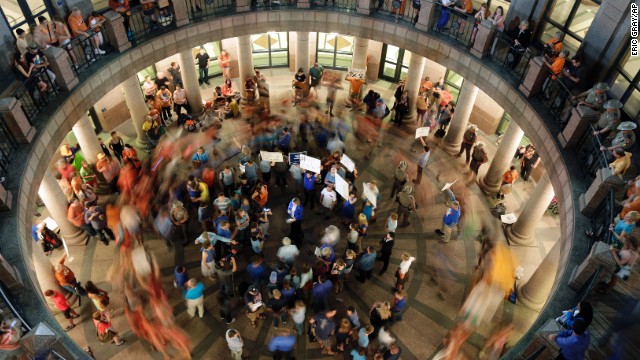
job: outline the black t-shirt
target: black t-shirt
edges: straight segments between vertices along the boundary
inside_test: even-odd
[[[171,75],[173,79],[173,83],[176,84],[181,83],[182,81],[180,69],[170,68],[169,67],[168,71]]]
[[[269,300],[268,305],[271,310],[276,313],[280,313],[282,309],[286,308],[287,303],[286,299],[282,298],[278,299],[273,298]]]
[[[563,83],[569,90],[582,89],[586,81],[587,71],[585,66],[581,64],[580,66],[574,66],[571,64],[566,67],[571,75],[571,76],[579,78],[579,82],[577,83],[567,77],[561,77]]]
[[[207,64],[210,58],[208,54],[206,53],[202,54],[198,53],[195,58],[198,62],[199,68],[203,69],[207,67]]]

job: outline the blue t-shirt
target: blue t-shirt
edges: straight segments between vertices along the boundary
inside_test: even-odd
[[[179,266],[177,266],[174,271],[175,281],[177,287],[182,289],[188,280],[188,276],[186,271],[182,273],[178,272],[178,270]]]
[[[315,187],[315,183],[316,175],[311,175],[313,176],[309,177],[305,175],[303,179],[303,186],[305,190],[310,191],[314,189]]]
[[[184,296],[186,300],[194,300],[199,298],[203,296],[204,286],[202,283],[197,283],[197,285],[184,291]]]
[[[451,227],[455,226],[458,222],[460,217],[460,209],[456,210],[452,208],[449,208],[446,212],[443,217],[443,221],[446,226]]]
[[[290,336],[277,336],[273,337],[269,344],[269,351],[273,352],[278,351],[287,352],[293,350],[296,343],[296,337],[292,335]]]
[[[557,345],[560,347],[562,356],[567,360],[585,360],[585,355],[590,343],[590,335],[587,330],[582,336],[575,336],[572,330],[567,330],[558,334],[556,341]]]
[[[357,349],[352,349],[350,353],[352,357],[353,360],[367,360],[367,359],[366,355],[360,355]]]
[[[368,336],[365,331],[365,328],[363,327],[359,329],[358,336],[358,343],[360,347],[367,348],[369,344],[369,340]]]
[[[619,235],[621,235],[623,231],[627,234],[631,234],[632,232],[635,228],[635,224],[633,223],[629,224],[624,221],[620,221],[615,225],[614,230],[614,232]]]

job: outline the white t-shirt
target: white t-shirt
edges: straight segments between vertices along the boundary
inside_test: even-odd
[[[321,195],[322,201],[322,205],[327,208],[332,208],[336,201],[336,195],[335,191],[330,191],[326,188],[322,190]]]
[[[389,232],[393,231],[394,232],[396,231],[397,227],[397,220],[393,220],[390,218],[388,218],[387,227]]]
[[[401,261],[400,266],[399,264],[399,269],[402,274],[406,274],[407,273],[412,262],[416,260],[415,257],[410,257],[410,259]]]
[[[277,255],[282,261],[286,263],[290,263],[294,262],[296,257],[299,253],[299,251],[296,245],[289,245],[285,246],[281,246],[278,251]]]

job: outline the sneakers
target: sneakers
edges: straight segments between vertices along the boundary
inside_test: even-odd
[[[231,318],[233,319],[229,322],[227,322],[227,325],[229,325],[235,322],[236,320],[236,318]]]
[[[94,48],[94,53],[98,55],[103,55],[107,53],[103,51],[98,48],[96,48],[95,50]]]

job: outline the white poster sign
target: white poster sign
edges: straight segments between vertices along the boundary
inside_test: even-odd
[[[370,188],[370,183],[363,183],[363,192],[365,196],[372,204],[375,208],[377,205],[377,197]]]
[[[347,79],[351,78],[364,80],[366,76],[366,68],[363,69],[349,68],[347,72]]]
[[[450,183],[446,183],[442,189],[440,190],[443,191],[444,191],[450,188],[454,184],[459,180],[457,179],[455,180],[454,181]]]
[[[421,137],[426,137],[429,135],[430,129],[429,127],[421,127],[416,129],[415,138],[417,139]]]
[[[355,168],[355,164],[352,159],[351,159],[345,154],[343,154],[340,162],[347,168],[349,172],[353,172],[354,168]]]
[[[283,154],[279,152],[260,151],[260,155],[262,159],[263,160],[271,162],[283,162]]]
[[[310,171],[314,173],[319,174],[321,171],[321,160],[310,156],[304,155],[300,155],[300,168]]]
[[[335,188],[338,193],[339,194],[346,200],[348,200],[349,196],[349,186],[347,182],[338,174],[336,172],[335,177]]]

